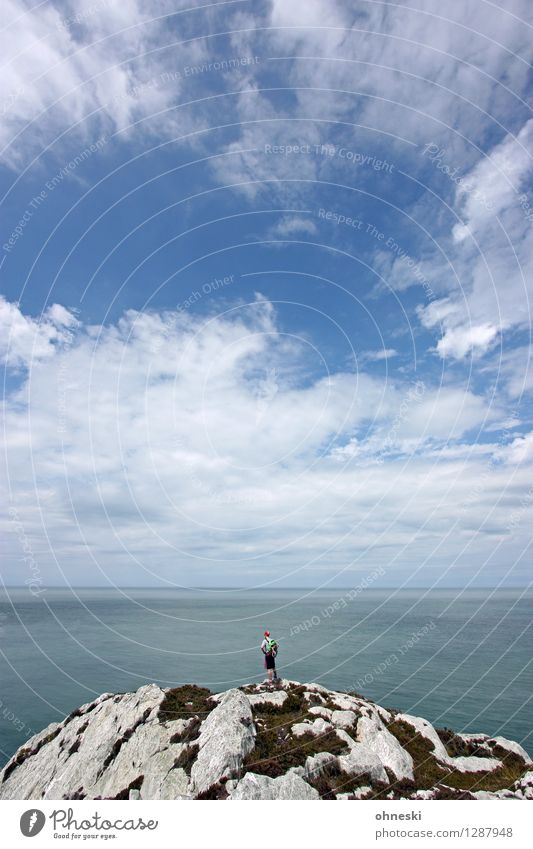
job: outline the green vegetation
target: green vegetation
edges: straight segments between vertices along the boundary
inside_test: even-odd
[[[435,757],[433,744],[413,729],[409,724],[399,720],[395,720],[388,725],[388,729],[399,741],[414,760],[414,785],[416,789],[429,789],[438,787],[441,792],[446,787],[461,791],[495,791],[508,788],[526,772],[526,765],[522,758],[499,747],[493,747],[494,756],[502,761],[502,765],[494,770],[468,773],[450,769],[438,763]],[[395,783],[394,790],[398,789]]]
[[[229,795],[226,786],[227,778],[222,778],[221,781],[213,785],[206,790],[200,793],[196,797],[197,800],[222,800],[227,799]]]
[[[357,788],[365,785],[372,786],[372,781],[369,775],[365,773],[361,773],[356,775],[349,775],[345,772],[341,770],[337,763],[333,762],[324,767],[316,777],[308,779],[308,783],[316,789],[323,800],[332,800],[336,798],[337,794],[350,792]]]
[[[320,694],[314,692],[310,692],[307,698],[308,704],[311,706],[319,706],[326,707],[326,699]]]
[[[188,684],[177,688],[170,689],[161,703],[158,714],[158,718],[160,723],[178,719],[186,719],[197,715],[201,715],[203,719],[216,705],[212,700],[212,694],[209,689],[196,686],[192,684]]]
[[[199,750],[199,745],[189,745],[184,746],[184,747],[175,761],[174,768],[182,768],[189,775],[191,774],[191,770]]]
[[[274,778],[284,774],[291,768],[304,765],[307,757],[323,752],[327,752],[336,755],[345,753],[348,745],[332,731],[322,735],[315,735],[308,733],[299,737],[295,737],[288,732],[280,733],[280,727],[276,729],[260,729],[257,735],[255,748],[246,758],[243,765],[243,770],[266,775]]]
[[[502,750],[494,755],[502,761],[502,766],[490,772],[465,773],[453,772],[446,778],[446,785],[458,789],[465,789],[473,791],[495,791],[508,788],[523,775],[526,770],[526,765],[522,758],[515,754],[506,750]]]
[[[492,752],[486,748],[482,748],[478,745],[471,741],[464,739],[452,730],[447,728],[435,728],[436,732],[446,748],[448,754],[453,757],[471,756],[493,758]]]
[[[245,758],[243,769],[276,778],[292,767],[303,765],[307,757],[323,752],[338,754],[347,751],[346,743],[340,739],[334,731],[321,735],[306,734],[300,737],[293,736],[291,731],[292,725],[305,719],[313,720],[317,718],[308,712],[308,705],[304,696],[305,688],[301,686],[293,686],[288,689],[287,698],[281,707],[267,702],[252,707],[257,727],[257,734],[254,750]]]
[[[200,727],[202,723],[202,719],[195,715],[189,722],[187,726],[183,731],[175,733],[170,739],[171,744],[180,742],[185,743],[195,740],[199,735]]]
[[[375,704],[374,700],[373,700],[367,696],[363,696],[363,695],[354,690],[351,690],[346,692],[346,694],[355,698],[360,699],[371,704]]]
[[[296,690],[287,691],[287,696],[282,705],[273,704],[269,702],[260,703],[252,707],[253,714],[261,716],[269,714],[280,717],[293,716],[292,721],[300,721],[307,717],[312,718],[308,713],[308,705],[304,696],[304,688],[303,687]]]

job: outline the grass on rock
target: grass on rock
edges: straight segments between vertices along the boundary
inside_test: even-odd
[[[183,768],[187,775],[191,774],[192,767],[195,761],[199,751],[199,745],[185,745],[174,763],[174,768]]]
[[[257,733],[254,750],[245,758],[242,771],[249,771],[275,778],[286,773],[291,767],[302,766],[308,757],[323,752],[329,752],[336,755],[347,751],[347,745],[333,730],[321,735],[314,735],[310,732],[298,737],[293,735],[291,729],[293,724],[307,719],[314,721],[317,717],[308,713],[308,705],[304,696],[305,687],[292,687],[287,690],[287,698],[281,706],[265,702],[254,706],[253,713],[257,728]]]
[[[180,719],[187,719],[199,714],[203,719],[217,704],[211,700],[212,695],[211,690],[190,684],[168,690],[158,710],[158,718],[160,722],[165,722]]]
[[[460,791],[495,791],[508,788],[526,772],[526,765],[522,758],[498,747],[494,747],[494,756],[503,761],[502,765],[491,771],[481,771],[473,773],[467,773],[445,767],[436,760],[433,745],[429,740],[414,731],[410,725],[400,720],[395,720],[388,725],[388,729],[399,741],[403,747],[413,757],[414,767],[414,784],[416,789],[428,789],[445,786]]]
[[[469,757],[471,756],[493,758],[492,752],[488,749],[484,748],[472,741],[466,740],[452,730],[447,728],[436,728],[435,730],[445,747],[448,754],[452,757]]]

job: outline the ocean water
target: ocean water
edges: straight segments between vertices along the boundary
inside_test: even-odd
[[[518,739],[533,756],[533,669],[531,664],[533,592],[520,590],[366,590],[358,594],[345,590],[281,590],[277,591],[46,589],[36,598],[25,589],[9,589],[0,594],[0,756],[2,763],[34,733],[105,691],[124,692],[153,681],[164,687],[196,682],[217,691],[264,678],[259,643],[267,626],[280,644],[278,666],[281,676],[300,681],[316,681],[333,688],[356,690],[382,704],[428,718],[433,724],[470,732],[476,731]]]

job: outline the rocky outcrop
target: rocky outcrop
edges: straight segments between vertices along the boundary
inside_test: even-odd
[[[196,742],[199,750],[191,770],[191,793],[197,795],[208,791],[211,786],[240,773],[244,759],[254,748],[255,729],[250,701],[241,691],[235,689],[228,691],[201,725],[200,732]]]
[[[228,797],[232,800],[273,800],[277,799],[292,800],[319,799],[319,793],[297,774],[291,771],[286,774],[275,779],[262,775],[256,775],[252,773],[247,773]]]
[[[253,685],[216,694],[192,685],[164,690],[152,683],[131,694],[105,694],[78,709],[61,722],[50,725],[19,749],[0,773],[0,799],[174,799],[209,798],[230,800],[404,798],[417,799],[467,798],[474,799],[533,799],[533,764],[520,743],[488,735],[457,734],[447,729],[436,729],[425,719],[383,708],[355,693],[338,693],[319,685],[282,681],[274,691],[263,685]]]

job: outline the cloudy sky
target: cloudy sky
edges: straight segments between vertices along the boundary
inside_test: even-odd
[[[438,3],[434,0],[234,0],[227,2],[96,0],[81,3],[6,1],[1,39],[4,82],[0,107],[1,246],[0,347],[4,375],[2,476],[4,581],[8,584],[159,586],[353,586],[380,565],[383,586],[523,586],[529,582],[533,483],[530,316],[533,270],[533,118],[530,110],[533,10],[529,0]]]

